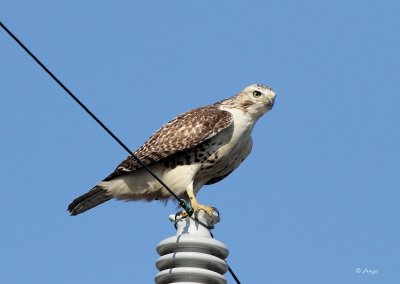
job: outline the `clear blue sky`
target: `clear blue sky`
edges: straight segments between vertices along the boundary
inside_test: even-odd
[[[399,174],[400,165],[399,90],[400,70],[399,1],[117,1],[19,1],[3,0],[0,6],[0,18],[132,149],[136,149],[162,124],[181,112],[231,96],[253,82],[268,84],[277,91],[275,108],[258,122],[253,134],[254,146],[252,154],[236,172],[220,183],[203,188],[199,195],[200,201],[217,206],[223,218],[214,231],[215,236],[230,248],[229,262],[243,283],[342,283],[400,283]],[[177,209],[174,204],[109,202],[77,217],[70,217],[65,209],[71,200],[85,192],[111,172],[127,154],[61,90],[4,32],[0,30],[0,125],[1,129],[0,252],[0,283],[152,283],[155,274],[156,244],[175,232],[167,217]],[[379,270],[376,274],[356,273],[357,268]]]

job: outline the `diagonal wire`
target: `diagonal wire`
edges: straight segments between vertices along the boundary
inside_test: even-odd
[[[179,198],[158,176],[139,158],[107,127],[100,119],[63,84],[42,62],[20,41],[0,20],[0,25],[13,40],[17,42],[20,47],[52,78],[65,92],[99,124],[113,139],[135,159],[143,168],[165,188],[179,203],[180,206],[187,212],[190,217],[193,213],[193,209],[188,207],[185,201]],[[228,270],[236,282],[237,284],[241,284],[239,280],[227,262],[225,261],[228,266]]]
[[[225,259],[225,263],[226,263],[228,267],[228,271],[229,271],[231,275],[234,279],[237,284],[241,284],[241,283],[238,278],[229,265]]]
[[[64,91],[98,123],[112,138],[134,158],[143,168],[165,188],[179,203],[179,204],[190,216],[194,211],[186,205],[185,201],[179,198],[159,177],[140,159],[109,129],[102,121],[71,92],[51,71],[30,51],[10,30],[0,21],[0,25],[18,44],[25,52],[29,54],[34,61],[60,86]]]

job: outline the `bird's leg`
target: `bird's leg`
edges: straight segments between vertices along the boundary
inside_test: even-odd
[[[193,191],[193,189],[189,189],[185,192],[187,192],[191,205],[192,208],[194,212],[199,212],[197,211],[203,210],[211,217],[214,210],[214,208],[210,206],[206,206],[199,203],[198,202]]]

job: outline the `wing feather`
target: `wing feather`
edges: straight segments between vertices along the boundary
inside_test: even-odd
[[[156,132],[138,149],[133,153],[147,165],[148,165],[166,158],[178,152],[184,151],[194,147],[210,139],[232,124],[233,118],[230,112],[222,110],[214,106],[207,106],[201,108],[195,109],[182,114],[167,123]],[[142,165],[135,160],[132,156],[128,156],[117,168],[114,172],[105,179],[107,181],[119,176],[136,170],[142,168]]]

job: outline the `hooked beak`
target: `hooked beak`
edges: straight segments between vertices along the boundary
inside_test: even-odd
[[[275,99],[275,95],[274,97],[268,99],[266,103],[270,109],[273,107]]]

